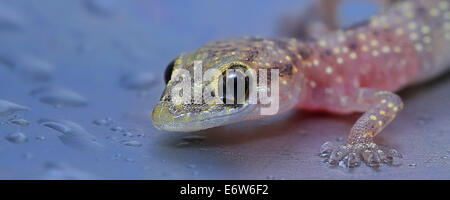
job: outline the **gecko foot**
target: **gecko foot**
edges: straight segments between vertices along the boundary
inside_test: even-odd
[[[347,144],[336,146],[331,142],[328,141],[323,144],[320,151],[320,156],[326,158],[325,160],[330,166],[334,166],[338,165],[345,168],[352,168],[356,167],[360,165],[362,161],[371,167],[377,168],[383,163],[393,166],[401,165],[401,161],[402,155],[398,151],[394,149],[386,150],[386,148],[382,148],[374,143],[369,143]]]

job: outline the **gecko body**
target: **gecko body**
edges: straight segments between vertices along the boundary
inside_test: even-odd
[[[209,69],[217,69],[216,77],[201,84],[192,84],[192,90],[198,89],[210,91],[221,99],[218,83],[222,76],[227,78],[226,70],[231,68],[244,70],[277,69],[279,73],[279,107],[278,114],[294,109],[313,110],[320,110],[337,113],[365,112],[352,128],[345,144],[336,146],[327,141],[321,148],[321,153],[331,165],[341,162],[350,167],[357,166],[362,160],[370,166],[377,166],[381,163],[391,163],[394,158],[402,156],[394,149],[384,149],[374,143],[374,137],[392,121],[404,106],[400,97],[393,93],[407,86],[425,81],[433,78],[449,69],[450,63],[450,0],[411,0],[399,1],[364,23],[344,30],[337,30],[309,40],[286,38],[267,39],[263,38],[246,38],[209,43],[194,52],[182,55],[169,65],[166,76],[168,80],[166,88],[152,115],[153,123],[157,128],[168,131],[183,132],[195,131],[265,117],[259,114],[262,105],[251,105],[245,102],[240,104],[213,104],[188,102],[176,104],[172,102],[172,92],[180,89],[177,69],[184,69],[194,74],[194,61],[202,60],[203,72]],[[259,86],[256,90],[268,90]],[[237,79],[235,74],[231,79]]]

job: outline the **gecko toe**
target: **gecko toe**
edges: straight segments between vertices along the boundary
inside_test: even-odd
[[[359,166],[361,162],[360,156],[356,153],[354,152],[352,152],[348,154],[341,166],[349,168],[353,168]]]
[[[387,154],[387,159],[389,164],[394,166],[398,166],[402,164],[402,159],[403,157],[401,153],[395,149],[390,149]]]
[[[320,156],[323,157],[328,157],[330,156],[332,152],[335,147],[335,146],[332,142],[328,141],[324,143],[321,147],[320,152]]]
[[[362,160],[368,167],[378,168],[383,163],[388,165],[395,166],[401,165],[401,160],[402,156],[396,149],[391,149],[387,151],[374,143],[364,144],[346,144],[338,146],[335,145],[331,142],[325,142],[321,147],[321,152],[320,156],[326,158],[325,162],[332,166],[338,165],[345,168],[352,168],[356,167],[360,165]]]
[[[393,166],[397,166],[401,165],[401,163],[402,155],[395,149],[391,149],[387,151],[386,152],[386,148],[383,148],[373,144],[371,148],[372,149],[365,149],[363,153],[362,152],[362,156],[366,164],[371,167],[379,167],[382,163]]]
[[[362,155],[364,161],[368,166],[376,168],[380,166],[381,159],[380,158],[376,151],[367,149],[366,149],[362,152],[361,156]]]

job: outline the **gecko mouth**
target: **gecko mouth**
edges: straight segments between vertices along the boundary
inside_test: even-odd
[[[184,108],[180,108],[169,102],[162,101],[154,108],[152,116],[153,125],[160,130],[172,132],[192,132],[211,128],[225,125],[244,120],[247,116],[255,110],[256,106],[252,104],[232,105],[218,105],[214,106],[189,104],[184,106],[190,110],[188,113]],[[199,108],[208,108],[204,110]]]

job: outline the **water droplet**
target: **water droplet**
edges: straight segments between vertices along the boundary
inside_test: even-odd
[[[152,73],[148,72],[142,72],[140,73],[136,73],[124,75],[121,79],[120,82],[123,87],[127,89],[138,90],[144,90],[148,89],[152,87],[157,83],[155,77]]]
[[[73,91],[64,88],[52,86],[43,86],[45,87],[36,88],[29,93],[33,96],[37,96],[38,97],[40,102],[48,104],[57,107],[63,107],[67,106],[72,107],[78,107],[87,105],[87,101],[84,97],[77,93]]]
[[[0,99],[0,117],[1,117],[13,114],[20,111],[27,111],[28,109],[28,108],[11,102],[4,100]]]
[[[137,147],[141,147],[142,145],[143,144],[138,141],[134,140],[125,140],[121,142],[123,144],[128,146]]]
[[[27,120],[20,118],[18,119],[13,119],[9,120],[9,123],[12,124],[20,126],[26,126],[30,125],[30,122]]]
[[[130,158],[125,158],[125,161],[128,162],[132,163],[136,162],[134,159]]]
[[[99,16],[109,16],[113,14],[114,9],[116,5],[116,1],[114,0],[84,0],[84,5],[88,11]]]
[[[24,133],[20,132],[15,132],[10,134],[5,137],[8,141],[12,143],[19,144],[26,143],[28,140],[28,138]]]
[[[126,132],[122,134],[123,136],[128,137],[133,137],[134,135],[130,132]]]
[[[99,119],[93,121],[94,124],[100,126],[111,126],[109,125],[113,124],[113,119],[108,117],[107,118]]]
[[[440,157],[443,159],[448,159],[448,156],[445,155],[445,156]]]
[[[45,141],[46,139],[46,137],[44,136],[36,136],[36,140]]]
[[[11,56],[7,55],[9,56],[4,56],[0,57],[0,63],[4,64],[13,72],[23,78],[27,80],[34,81],[50,81],[54,68],[52,65],[45,61],[33,56],[27,55],[15,56]]]
[[[93,124],[101,126],[108,126],[109,125],[108,121],[107,121],[104,119],[97,119],[99,120],[95,120],[94,119]]]
[[[88,150],[103,147],[100,143],[97,142],[96,138],[82,127],[74,122],[63,120],[40,119],[39,122],[42,125],[55,130],[61,133],[63,133],[57,137],[66,145],[78,149]]]
[[[140,133],[135,136],[139,137],[144,137],[146,136],[142,133]]]
[[[117,132],[121,132],[125,131],[123,127],[119,126],[114,127],[110,128],[111,131]]]
[[[14,10],[8,6],[1,4],[0,7],[0,30],[15,30],[23,28],[26,24],[26,21],[24,17],[15,10]]]

